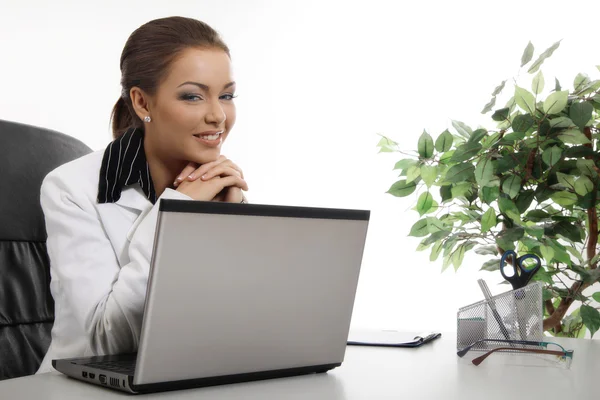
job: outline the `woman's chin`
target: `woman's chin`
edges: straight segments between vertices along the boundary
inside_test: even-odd
[[[194,162],[198,164],[204,164],[215,161],[219,158],[220,154],[220,149],[212,149],[210,150],[202,151],[202,154],[190,154],[188,158],[189,161]]]

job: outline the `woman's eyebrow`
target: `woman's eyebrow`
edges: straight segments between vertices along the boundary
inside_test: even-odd
[[[209,86],[198,82],[188,81],[187,81],[177,86],[180,87],[187,84],[191,84],[197,86],[202,89],[206,91],[210,91]],[[231,81],[233,82],[230,82],[224,86],[224,89],[226,89],[234,85],[235,85],[235,81]]]

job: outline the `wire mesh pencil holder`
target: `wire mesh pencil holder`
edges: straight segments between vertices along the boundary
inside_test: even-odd
[[[523,288],[506,292],[464,307],[459,309],[457,315],[457,351],[478,342],[472,347],[470,351],[488,351],[495,348],[507,346],[492,340],[512,340],[543,341],[543,317],[542,282],[534,282]]]

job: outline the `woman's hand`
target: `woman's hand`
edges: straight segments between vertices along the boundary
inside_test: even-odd
[[[199,198],[196,200],[205,200],[204,197],[218,188],[223,187],[208,200],[240,203],[244,198],[242,190],[248,190],[248,186],[244,179],[243,172],[237,165],[223,155],[216,160],[198,167],[196,163],[189,163],[176,179],[174,185],[178,191],[189,195],[190,187],[190,183],[196,183],[197,188],[193,191],[203,199]],[[206,184],[211,183],[211,190],[202,183]],[[204,186],[204,189],[199,189],[200,186]],[[215,181],[226,180],[222,182]],[[193,195],[189,197],[195,198]]]

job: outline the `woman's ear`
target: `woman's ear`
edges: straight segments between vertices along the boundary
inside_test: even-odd
[[[143,121],[145,117],[150,116],[150,100],[148,94],[138,87],[133,86],[130,90],[130,93],[129,93],[133,108],[138,117]]]

